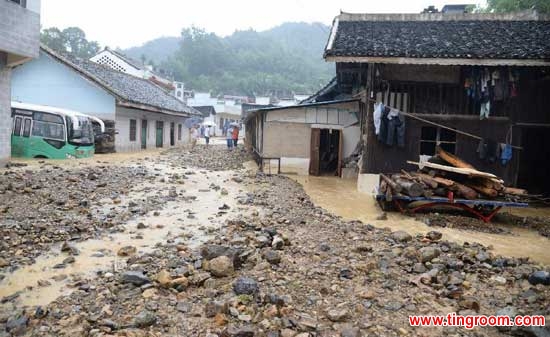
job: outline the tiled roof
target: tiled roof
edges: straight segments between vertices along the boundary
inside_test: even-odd
[[[421,20],[411,16],[389,15],[379,21],[375,15],[367,14],[362,17],[358,15],[347,15],[344,20],[335,20],[332,33],[325,52],[325,58],[334,57],[425,58],[466,59],[535,60],[550,61],[550,20],[515,20],[509,17],[500,19],[494,15],[476,17],[475,14],[455,15],[452,20],[442,14],[432,15],[435,20],[430,20],[430,16],[425,16]],[[489,19],[478,19],[484,17]]]
[[[147,80],[114,70],[109,67],[97,64],[93,62],[67,55],[62,55],[53,51],[49,47],[42,46],[41,49],[53,57],[95,82],[108,91],[117,97],[119,101],[136,105],[146,110],[168,113],[174,113],[188,115],[200,115],[200,112],[188,106],[163,90],[159,87]]]
[[[208,106],[193,106],[193,108],[197,110],[201,113],[203,117],[207,117],[212,114],[213,115],[217,114],[216,113],[215,107],[210,105]]]

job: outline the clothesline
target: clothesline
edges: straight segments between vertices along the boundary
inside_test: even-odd
[[[450,127],[445,125],[428,120],[410,113],[405,112],[397,109],[394,109],[397,111],[402,114],[406,116],[420,121],[425,123],[445,129],[455,132],[459,134],[473,138],[479,140],[483,140],[483,138],[479,136],[463,131],[456,129]],[[510,145],[515,149],[518,150],[523,150],[523,148],[519,146]],[[379,103],[376,100],[368,98],[368,101],[375,103]]]

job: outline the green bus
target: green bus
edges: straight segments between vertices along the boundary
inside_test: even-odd
[[[94,155],[94,125],[99,126],[100,131],[104,133],[104,124],[100,119],[77,112],[59,108],[16,102],[11,102],[13,123],[11,139],[12,157],[60,159],[77,158],[86,158]]]

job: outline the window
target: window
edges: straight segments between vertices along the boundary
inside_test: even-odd
[[[178,86],[176,87],[181,89],[182,88],[182,84],[180,83],[179,83],[176,85]]]
[[[23,133],[23,137],[28,137],[30,136],[31,128],[31,119],[25,119],[24,124]]]
[[[421,128],[420,148],[420,155],[428,155],[432,156],[435,155],[437,146],[450,153],[455,154],[456,148],[456,132],[447,129],[436,127],[427,126]]]
[[[182,94],[179,90],[177,93],[177,97],[181,97],[182,95]]]
[[[16,117],[15,120],[14,124],[13,135],[18,136],[22,135],[21,134],[22,117]]]
[[[132,141],[136,141],[137,129],[137,124],[136,120],[131,119],[130,122],[130,129],[129,140]]]
[[[23,7],[26,8],[26,6],[27,0],[9,0],[11,1],[18,4]]]
[[[65,140],[64,124],[59,124],[48,122],[37,121],[35,120],[33,124],[32,131],[32,135],[45,138],[59,140]]]
[[[181,141],[182,139],[182,124],[178,124],[178,141]]]

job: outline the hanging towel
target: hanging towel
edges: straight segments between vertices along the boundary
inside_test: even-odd
[[[512,158],[512,146],[509,144],[502,144],[504,143],[500,144],[501,149],[501,153],[500,157],[501,163],[505,167]]]
[[[382,103],[375,103],[374,106],[373,119],[375,130],[375,134],[379,136],[380,131],[380,127],[382,115],[382,113],[384,109],[384,104]]]

